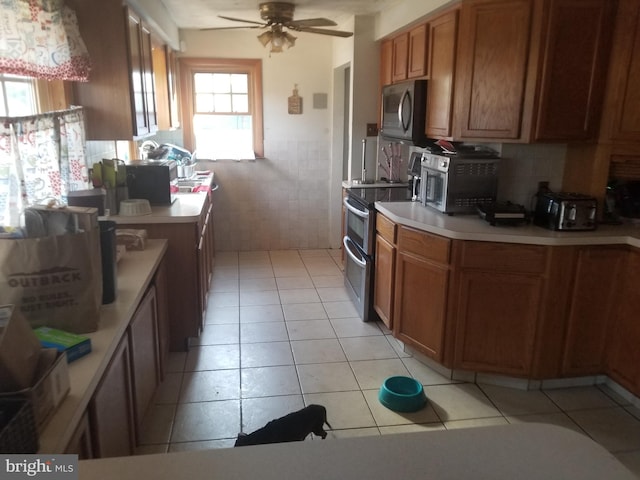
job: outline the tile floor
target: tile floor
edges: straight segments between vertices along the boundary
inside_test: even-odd
[[[589,436],[600,443],[640,476],[640,411],[603,386],[527,391],[489,385],[456,382],[444,377],[407,354],[382,323],[365,323],[359,320],[343,286],[339,251],[325,250],[217,253],[204,330],[189,352],[171,354],[169,371],[144,422],[139,450],[140,454],[195,449],[232,447],[238,431],[251,432],[273,419],[312,403],[325,405],[332,428],[328,439],[348,436],[375,435],[420,430],[436,430],[522,422],[545,422],[564,426]],[[430,401],[426,408],[416,413],[400,415],[381,406],[377,400],[378,389],[383,379],[391,375],[410,375],[420,380]]]

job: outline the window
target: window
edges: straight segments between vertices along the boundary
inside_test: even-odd
[[[181,58],[180,63],[182,88],[183,122],[185,133],[185,146],[196,153],[197,157],[203,159],[252,159],[263,156],[262,105],[261,60],[199,59]]]
[[[33,78],[7,74],[0,74],[0,88],[2,96],[0,103],[0,116],[13,117],[32,115],[38,113],[35,82]]]

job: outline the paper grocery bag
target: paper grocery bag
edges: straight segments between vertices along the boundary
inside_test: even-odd
[[[13,239],[0,239],[0,304],[16,304],[33,328],[47,326],[75,333],[88,333],[97,330],[102,296],[102,273],[99,228],[91,228],[84,232],[35,238]]]
[[[31,386],[38,362],[41,348],[40,341],[24,317],[14,305],[0,305],[0,393],[22,390]]]

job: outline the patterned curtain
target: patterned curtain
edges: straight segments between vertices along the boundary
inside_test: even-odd
[[[0,0],[0,23],[2,29],[0,36],[0,73],[8,73],[50,80],[87,81],[90,67],[88,52],[79,32],[75,12],[64,5],[64,0]]]
[[[67,110],[26,117],[0,118],[0,226],[19,226],[21,212],[26,207],[53,198],[64,202],[68,192],[89,188],[88,170],[84,148],[85,143],[83,107],[75,107]]]

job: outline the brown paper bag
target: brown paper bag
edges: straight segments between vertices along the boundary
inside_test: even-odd
[[[97,330],[102,296],[102,272],[99,228],[92,228],[84,232],[35,238],[13,239],[0,239],[0,304],[16,304],[33,328],[47,326],[75,333],[88,333]]]
[[[38,362],[41,348],[40,341],[25,318],[14,305],[0,305],[0,393],[22,390],[31,386]]]

